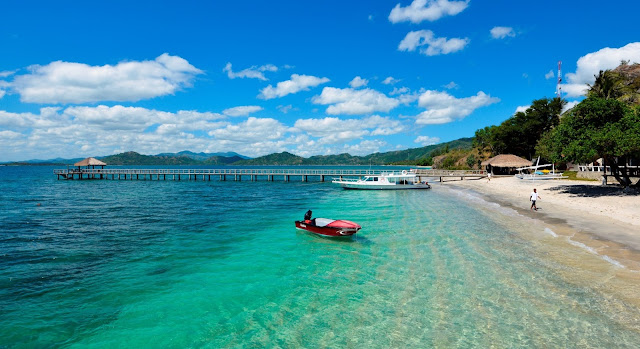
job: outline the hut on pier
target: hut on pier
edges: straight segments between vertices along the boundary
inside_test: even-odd
[[[92,157],[90,157],[74,164],[74,166],[79,168],[83,167],[94,169],[97,167],[95,166],[100,166],[101,169],[105,169],[104,168],[107,164],[99,160]]]
[[[532,166],[532,161],[510,154],[501,154],[496,156],[482,162],[481,165],[489,173],[500,175],[509,175],[514,174],[518,171],[516,169],[521,167]]]

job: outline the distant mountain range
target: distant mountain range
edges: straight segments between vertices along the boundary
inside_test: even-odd
[[[189,151],[183,151],[176,153],[164,153],[156,155],[144,155],[132,151],[114,155],[99,157],[95,157],[110,165],[232,165],[236,166],[253,165],[377,165],[400,164],[414,164],[427,158],[434,150],[446,147],[450,149],[471,148],[472,138],[462,138],[450,142],[410,149],[380,153],[376,153],[364,156],[353,156],[347,153],[335,155],[319,155],[305,158],[287,152],[275,153],[255,158],[250,158],[233,152],[221,153],[196,153]],[[73,164],[83,159],[80,158],[72,159],[64,159],[59,158],[47,160],[32,160],[19,162],[5,163],[6,164],[38,165],[49,164]]]

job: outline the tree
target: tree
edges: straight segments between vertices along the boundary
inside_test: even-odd
[[[473,143],[475,147],[481,150],[489,148],[493,156],[505,152],[532,159],[536,153],[535,147],[540,137],[558,124],[560,115],[563,107],[567,102],[559,98],[541,98],[543,99],[534,100],[531,105],[527,110],[518,112],[498,126],[491,126],[476,131]]]
[[[600,98],[592,95],[581,102],[563,117],[558,126],[543,136],[537,150],[553,161],[573,161],[585,163],[591,162],[604,157],[606,165],[610,167],[612,173],[619,183],[625,187],[631,186],[631,182],[626,166],[628,158],[640,155],[640,117],[639,108],[632,108],[617,100]]]
[[[606,99],[617,99],[623,95],[622,91],[621,80],[620,74],[609,70],[604,71],[600,70],[598,75],[594,75],[595,79],[594,84],[589,86],[589,90],[586,94],[590,97],[596,97]]]

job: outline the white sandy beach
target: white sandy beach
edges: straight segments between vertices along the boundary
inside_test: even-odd
[[[623,194],[621,188],[614,186],[603,186],[598,181],[542,180],[538,181],[522,180],[512,177],[498,177],[490,180],[484,179],[478,180],[448,181],[441,184],[446,187],[469,189],[481,195],[485,200],[512,208],[524,216],[537,219],[559,227],[566,226],[571,227],[566,234],[570,234],[573,240],[577,240],[593,249],[602,251],[609,255],[625,259],[632,268],[640,267],[640,195]],[[528,198],[535,187],[540,197],[537,203],[538,211],[530,210],[531,203]]]

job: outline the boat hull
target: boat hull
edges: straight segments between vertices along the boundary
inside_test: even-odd
[[[347,237],[352,236],[358,232],[361,228],[358,224],[348,221],[338,221],[348,223],[343,225],[329,226],[317,226],[312,224],[312,222],[300,221],[295,221],[295,225],[297,229],[308,231],[315,234],[324,236],[329,237]]]
[[[399,190],[422,189],[431,189],[431,185],[419,184],[410,184],[406,185],[402,184],[388,185],[373,185],[369,184],[349,183],[336,183],[341,185],[345,189],[370,190]]]

